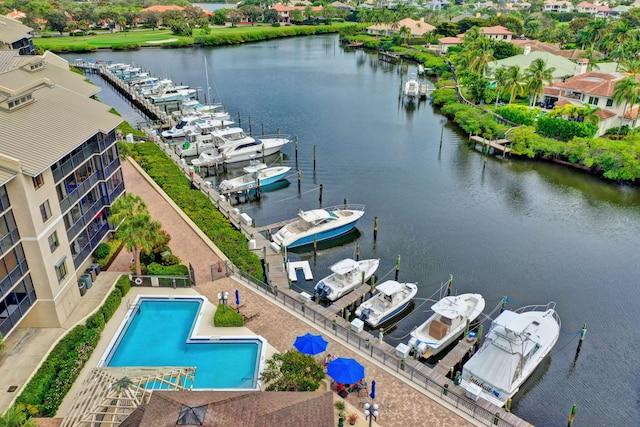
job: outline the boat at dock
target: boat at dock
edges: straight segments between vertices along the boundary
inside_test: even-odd
[[[420,83],[416,77],[413,74],[405,84],[404,89],[404,95],[410,100],[412,100],[419,96],[420,90]]]
[[[481,347],[463,366],[461,384],[466,390],[467,396],[475,400],[480,397],[500,407],[510,398],[516,394],[522,384],[533,372],[557,342],[561,326],[561,321],[555,309],[555,302],[551,302],[546,305],[525,306],[513,311],[505,310],[493,321]]]
[[[265,157],[276,153],[290,141],[288,137],[284,136],[268,136],[257,139],[246,134],[242,128],[235,127],[233,128],[216,129],[212,131],[215,148],[207,150],[201,153],[197,159],[192,160],[193,166],[208,166],[226,163],[233,163],[251,160],[259,156]]]
[[[379,265],[379,259],[368,259],[356,261],[350,258],[345,258],[330,266],[331,274],[318,282],[314,288],[314,293],[321,299],[326,299],[334,301],[345,295],[366,282],[373,276]]]
[[[395,316],[404,310],[416,294],[418,289],[416,283],[401,283],[394,280],[388,280],[376,286],[377,293],[367,300],[362,303],[356,310],[355,315],[372,327],[376,327]]]
[[[208,133],[215,129],[220,129],[234,124],[234,122],[229,120],[229,121],[214,119],[204,116],[193,115],[191,116],[183,116],[177,124],[170,129],[162,132],[161,136],[166,139],[182,138],[186,136],[190,133]]]
[[[317,209],[306,211],[300,211],[296,219],[282,227],[277,233],[272,236],[273,241],[278,245],[288,249],[302,246],[334,238],[342,235],[353,229],[358,221],[364,214],[365,205],[345,205],[341,206],[336,206],[323,209]]]
[[[427,358],[438,354],[456,340],[465,330],[468,322],[472,322],[478,318],[485,308],[485,301],[481,294],[466,293],[455,296],[447,296],[441,299],[431,306],[434,313],[423,323],[411,332],[411,337],[408,343],[418,357]]]
[[[276,167],[263,168],[254,173],[249,173],[236,178],[224,180],[219,184],[218,189],[221,193],[239,191],[251,188],[267,186],[285,178],[286,174],[290,171],[291,167],[281,166],[274,166]]]

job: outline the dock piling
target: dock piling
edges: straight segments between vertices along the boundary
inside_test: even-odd
[[[252,136],[252,125],[251,118],[252,117],[248,116],[248,127],[249,135]]]
[[[574,358],[574,362],[576,361],[578,357],[581,350],[581,347],[585,337],[587,331],[587,327],[586,322],[585,325],[584,323],[580,332],[580,337],[576,351]]]
[[[577,412],[577,405],[573,404],[571,409],[569,418],[568,422],[567,427],[572,427],[576,412]]]
[[[301,192],[301,171],[299,168],[297,172],[298,191],[299,195]]]
[[[296,136],[295,139],[295,157],[296,167],[298,164],[298,136]]]
[[[449,276],[449,280],[447,288],[447,296],[450,296],[451,294],[452,288],[453,274],[450,274]]]
[[[316,168],[316,146],[314,143],[313,150],[313,170],[315,174]]]
[[[397,257],[395,269],[395,281],[398,281],[399,276],[400,266],[401,257],[399,254]]]
[[[360,255],[360,244],[358,243],[356,243],[356,247],[355,251],[356,261],[359,261]],[[363,275],[364,277],[364,273],[363,271]]]
[[[374,242],[377,240],[378,224],[378,216],[374,217],[374,225],[373,236]]]
[[[323,187],[323,184],[320,184],[319,187],[319,199],[320,207],[322,204]]]

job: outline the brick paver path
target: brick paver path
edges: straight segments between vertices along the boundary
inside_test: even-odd
[[[178,213],[169,206],[164,199],[129,162],[123,162],[123,168],[127,192],[141,196],[145,201],[151,214],[172,237],[170,244],[173,253],[181,258],[184,264],[191,262],[195,270],[197,282],[196,290],[215,304],[217,292],[227,291],[233,296],[235,289],[239,289],[244,312],[261,313],[245,325],[259,335],[263,336],[273,347],[282,352],[291,349],[296,336],[302,335],[307,332],[318,333],[313,327],[262,296],[255,293],[233,279],[223,277],[211,282],[211,265],[217,263],[218,259],[208,246],[195,234]],[[474,425],[413,388],[328,336],[323,334],[330,342],[327,352],[337,357],[355,357],[365,366],[366,378],[369,384],[375,379],[377,384],[377,393],[376,400],[381,406],[378,421],[380,425],[392,427],[397,426],[470,426]],[[132,255],[124,249],[108,270],[128,272]],[[360,407],[360,401],[355,393],[351,393],[347,399],[353,406]]]

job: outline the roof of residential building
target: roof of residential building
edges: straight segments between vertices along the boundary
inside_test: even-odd
[[[304,11],[308,6],[286,6],[279,4],[280,5],[276,5],[271,8],[272,9],[278,12],[283,12],[295,10],[299,10]],[[322,6],[311,6],[311,10],[314,11],[320,11],[324,10]]]
[[[507,29],[507,28],[503,26],[497,25],[498,26],[484,27],[480,27],[480,31],[485,35],[511,35],[515,34]]]
[[[0,102],[31,93],[33,100],[10,110],[0,109],[0,134],[5,142],[2,148],[2,154],[20,160],[23,173],[33,176],[38,175],[75,148],[98,132],[108,133],[122,122],[122,118],[109,112],[111,107],[98,101],[91,99],[88,95],[96,92],[94,85],[85,82],[83,76],[61,68],[58,63],[64,60],[50,53],[49,57],[31,56],[23,56],[24,60],[18,68],[0,73]],[[30,71],[29,65],[43,59],[47,66]]]
[[[563,82],[556,82],[553,86],[565,89],[569,89],[591,95],[609,97],[613,95],[615,84],[620,80],[630,74],[615,72],[611,73],[605,72],[594,71],[572,77]],[[636,76],[636,80],[640,81],[640,76]]]
[[[31,38],[32,29],[24,25],[18,21],[5,16],[0,16],[0,42],[8,44],[15,42],[24,38]]]
[[[443,37],[439,39],[438,38],[438,43],[441,44],[445,44],[458,45],[462,43],[463,39],[459,37]]]
[[[153,11],[162,13],[171,10],[176,10],[180,11],[185,10],[185,8],[181,6],[175,5],[154,5],[141,10],[140,11],[140,12],[144,12]]]
[[[532,51],[541,51],[550,53],[570,59],[575,59],[579,58],[583,51],[578,49],[564,50],[554,45],[549,43],[536,40],[522,40],[517,38],[510,41],[515,45],[523,48],[529,45]]]
[[[509,67],[516,65],[520,66],[523,69],[529,67],[532,62],[537,59],[541,59],[545,61],[548,67],[552,67],[556,69],[551,73],[554,80],[558,80],[564,77],[574,75],[576,64],[566,58],[548,53],[539,51],[533,51],[529,53],[517,55],[488,63],[488,67],[490,71],[490,76],[499,66]]]
[[[392,29],[391,24],[377,24],[367,27],[367,30],[386,31],[399,31],[402,27],[406,27],[410,29],[412,35],[422,35],[428,32],[435,31],[436,27],[424,21],[424,18],[417,21],[410,18],[406,18],[401,20],[397,24],[397,29],[395,25]]]
[[[185,418],[194,419],[198,426],[216,426],[233,425],[249,427],[293,426],[321,427],[335,425],[333,406],[333,397],[331,392],[271,392],[249,391],[158,391],[153,392],[148,404],[132,414],[133,420],[126,419],[121,425],[127,427],[151,426],[156,427],[173,427],[180,423],[179,419]]]

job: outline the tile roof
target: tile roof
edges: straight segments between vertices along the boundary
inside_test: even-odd
[[[280,4],[272,7],[270,8],[278,12],[285,12],[295,10],[299,10],[303,11],[306,10],[307,6],[285,6]],[[311,10],[316,12],[324,10],[322,6],[313,6],[312,5]]]
[[[221,426],[265,427],[284,426],[325,427],[335,425],[332,392],[271,392],[249,391],[153,391],[149,402],[142,410],[134,412],[136,418],[141,418],[136,425],[127,418],[122,425],[128,427],[175,427],[181,410],[186,405],[192,407],[206,405],[207,409],[202,426],[206,427]]]
[[[162,13],[163,12],[172,10],[176,10],[180,11],[185,10],[185,8],[181,6],[175,5],[154,5],[141,10],[139,11],[142,12],[153,11]]]
[[[511,42],[515,45],[523,48],[529,45],[532,51],[541,51],[551,53],[557,55],[562,56],[569,59],[575,59],[579,57],[584,51],[577,49],[565,50],[558,47],[552,44],[536,40],[530,40],[512,39]]]
[[[602,119],[606,119],[617,116],[617,113],[613,111],[604,109],[603,110],[599,110],[595,113]]]
[[[463,43],[462,42],[462,38],[458,37],[443,37],[437,40],[441,44],[452,44],[454,45]]]
[[[624,114],[624,118],[631,120],[635,120],[638,118],[638,114],[640,110],[640,106],[637,106],[637,105],[631,109],[627,110]]]
[[[485,35],[511,35],[515,34],[513,33],[503,26],[497,25],[498,26],[484,27],[480,27],[480,31]]]
[[[401,20],[397,23],[397,28],[391,26],[391,24],[377,24],[367,27],[367,30],[386,31],[398,31],[404,26],[408,27],[411,31],[411,35],[422,35],[428,32],[433,32],[436,28],[436,27],[426,22],[422,18],[418,21],[414,20],[410,18],[406,18]]]
[[[575,76],[568,79],[564,82],[555,83],[554,86],[563,89],[568,89],[590,95],[611,97],[613,95],[614,85],[621,79],[625,77],[625,74],[617,72],[612,73],[592,71],[591,72]]]

